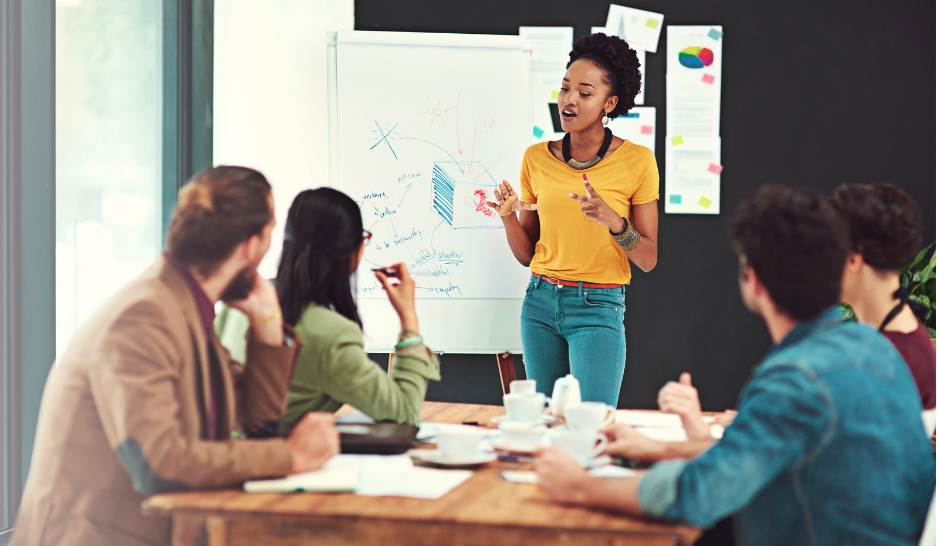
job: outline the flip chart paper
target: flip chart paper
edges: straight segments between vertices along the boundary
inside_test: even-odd
[[[555,132],[551,112],[552,105],[557,102],[561,86],[573,41],[573,27],[520,27],[518,35],[529,40],[531,45],[531,73],[530,78],[532,102],[532,124],[541,130],[540,134],[533,133],[537,141],[557,140],[563,136],[563,132]]]
[[[639,48],[652,53],[656,53],[664,18],[663,14],[641,10],[624,6],[611,4],[605,27],[624,39],[634,48]]]

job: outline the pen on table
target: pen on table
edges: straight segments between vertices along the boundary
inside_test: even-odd
[[[530,456],[521,455],[499,454],[497,458],[499,461],[506,462],[532,462],[536,459]]]

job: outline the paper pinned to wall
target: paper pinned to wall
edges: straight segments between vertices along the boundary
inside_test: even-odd
[[[644,105],[645,73],[646,51],[641,48],[639,44],[633,44],[629,42],[629,46],[635,50],[639,64],[639,72],[641,75],[641,86],[639,92],[634,99],[635,105]],[[618,28],[598,27],[591,27],[592,34],[599,33],[604,33],[611,36],[618,36],[624,39],[623,33]]]
[[[667,67],[666,84],[667,112],[666,131],[672,145],[665,148],[665,213],[720,214],[720,206],[722,166],[720,128],[723,42],[722,26],[669,26],[667,37]]]
[[[653,152],[655,152],[656,107],[633,107],[627,115],[618,117],[610,121],[608,125],[615,136],[649,148]]]
[[[573,27],[520,27],[518,35],[529,40],[531,45],[530,73],[531,85],[533,134],[535,139],[539,141],[556,140],[563,137],[563,133],[555,126],[552,111],[556,106],[560,86],[565,73],[573,40]]]
[[[626,40],[632,47],[639,48],[652,53],[657,51],[660,33],[663,26],[664,15],[663,14],[612,4],[610,7],[605,27]]]

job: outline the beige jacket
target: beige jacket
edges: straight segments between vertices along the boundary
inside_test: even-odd
[[[183,277],[162,256],[143,275],[118,292],[84,324],[50,374],[45,387],[30,470],[13,537],[12,546],[163,545],[170,544],[170,519],[142,514],[141,503],[146,496],[163,492],[235,486],[246,479],[285,475],[291,470],[290,454],[283,439],[209,441],[209,351],[194,299]],[[222,381],[217,402],[220,438],[230,438],[234,431],[250,434],[271,429],[284,413],[298,346],[273,347],[249,340],[246,367],[234,361],[213,334],[212,345],[220,363]]]

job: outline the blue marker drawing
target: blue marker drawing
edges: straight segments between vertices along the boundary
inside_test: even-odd
[[[493,199],[494,184],[480,184],[473,181],[465,181],[475,178],[473,174],[460,176],[454,170],[459,166],[459,162],[434,162],[432,182],[433,192],[433,210],[453,229],[504,229],[496,214],[487,207],[486,202]]]
[[[378,129],[378,131],[381,135],[381,138],[370,149],[372,150],[376,147],[382,142],[385,142],[392,153],[396,159],[398,159],[396,153],[393,148],[390,144],[388,138],[393,132],[397,125],[396,123],[387,133],[383,131],[376,120],[374,122]]]
[[[397,137],[398,139],[405,140],[413,140],[423,142],[434,146],[438,148],[448,155],[452,159],[454,163],[458,164],[455,158],[446,150],[440,146],[430,141],[422,139],[410,137]],[[457,166],[460,172],[460,173],[464,174],[464,171],[461,166]]]
[[[402,197],[401,198],[399,205],[398,203],[398,208],[401,206],[404,198],[411,188],[412,187],[412,183],[408,183],[408,184],[404,193]]]

